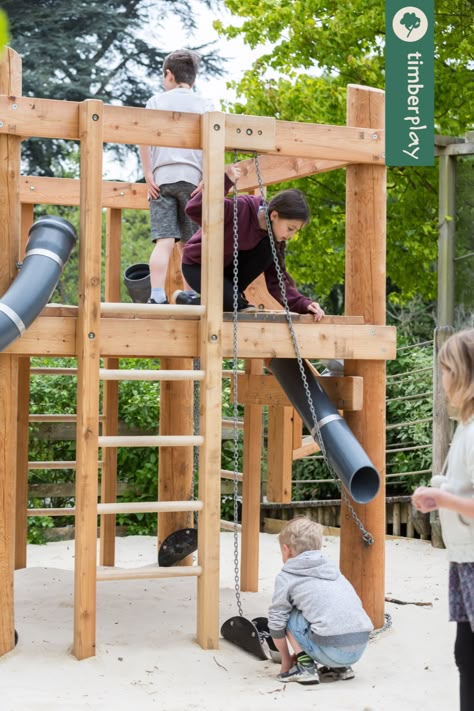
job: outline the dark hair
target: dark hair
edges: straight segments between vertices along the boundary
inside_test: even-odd
[[[163,74],[165,75],[168,69],[174,77],[177,83],[185,83],[191,86],[194,84],[198,72],[199,64],[199,57],[196,53],[189,50],[176,50],[166,57],[163,64]]]
[[[303,193],[297,189],[288,189],[276,194],[270,201],[268,205],[268,211],[270,215],[273,210],[277,212],[281,218],[299,220],[307,224],[310,218],[310,209]]]
[[[268,204],[267,208],[269,217],[272,211],[276,211],[281,218],[301,221],[306,225],[310,219],[310,208],[303,193],[297,189],[289,189],[280,192],[273,197]],[[275,243],[275,248],[277,253],[279,264],[283,272],[286,272],[286,262],[285,258],[286,246],[285,242]],[[287,272],[288,280],[290,284],[295,285],[294,281]]]

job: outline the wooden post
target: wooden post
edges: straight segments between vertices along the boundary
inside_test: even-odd
[[[444,462],[448,453],[449,447],[453,434],[454,426],[453,421],[449,419],[446,397],[442,385],[441,371],[438,361],[438,354],[443,344],[454,332],[454,328],[448,324],[435,328],[434,335],[433,374],[433,414],[432,437],[432,471],[433,475],[441,473]],[[430,513],[431,537],[431,543],[433,547],[440,548],[444,547],[438,510]]]
[[[293,439],[294,424],[293,419],[295,409],[291,406],[277,406],[268,407],[268,430],[267,499],[273,502],[290,503],[292,494]]]
[[[254,543],[258,540],[260,529],[261,475],[262,445],[262,405],[244,405],[244,412],[243,479],[242,486],[241,572],[241,591],[258,592],[259,546]],[[263,359],[253,359],[246,362],[246,373],[260,375],[263,371]]]
[[[438,288],[437,311],[437,323],[440,327],[453,325],[454,318],[455,280],[454,259],[455,255],[456,211],[456,156],[439,156],[439,228],[438,251]]]
[[[103,135],[103,103],[96,100],[86,100],[79,105],[79,130],[81,145],[80,223],[79,258],[79,299],[77,323],[77,391],[76,474],[75,561],[74,641],[73,652],[79,660],[95,655],[96,613],[97,524],[98,474],[98,441],[99,401],[101,244],[102,212],[101,203]]]
[[[18,403],[17,426],[17,460],[15,536],[15,569],[21,569],[27,567],[27,529],[28,519],[27,515],[28,499],[29,426],[30,374],[30,357],[20,357],[18,367]],[[21,229],[18,259],[21,261],[24,255],[29,230],[33,221],[34,206],[30,204],[21,204]]]
[[[201,317],[200,344],[201,368],[206,372],[201,387],[200,420],[200,432],[205,439],[200,451],[199,480],[199,499],[204,503],[204,510],[199,514],[198,559],[203,571],[198,579],[197,620],[197,641],[205,650],[218,648],[219,632],[219,578],[221,435],[222,407],[222,331],[224,183],[225,124],[224,114],[217,112],[210,112],[202,116],[203,178],[204,183],[202,223],[203,227],[201,300],[206,306],[206,313]]]
[[[105,301],[115,303],[120,302],[121,257],[121,229],[122,213],[121,209],[108,208],[106,214],[105,280]],[[103,409],[104,419],[101,432],[106,436],[118,434],[119,381],[113,380],[106,380],[103,384]],[[101,485],[101,503],[107,503],[116,501],[117,493],[117,447],[108,447],[103,450],[102,456]],[[100,516],[100,563],[104,566],[115,566],[115,538],[116,514],[106,514]],[[119,369],[119,358],[105,358],[104,367],[108,369]]]
[[[193,447],[161,447],[159,454],[158,501],[188,500],[192,495],[193,469],[194,464]],[[194,417],[193,416],[194,386],[193,381],[164,381],[160,387],[160,435],[186,435],[193,434]],[[160,513],[158,517],[158,548],[162,544],[166,537],[177,530],[194,526],[193,515],[186,512],[172,512],[168,513]],[[166,291],[169,301],[174,290],[184,288],[181,269],[181,251],[179,243],[176,243],[171,256],[167,274]],[[193,368],[193,360],[188,358],[162,358],[160,365],[162,370],[189,370]],[[190,556],[180,561],[179,565],[191,565],[192,557]]]
[[[353,361],[345,360],[345,374],[364,376],[364,403],[362,411],[345,413],[346,421],[379,472],[382,480],[379,495],[368,505],[357,505],[351,502],[360,520],[374,538],[374,545],[366,546],[347,506],[343,502],[341,510],[341,570],[354,586],[375,627],[382,627],[384,622],[385,546],[385,410],[386,384],[385,361]],[[385,325],[386,273],[386,172],[384,165],[350,165],[346,173],[346,271],[345,306],[347,315],[362,315],[366,324]],[[365,128],[375,134],[384,127],[384,91],[350,84],[347,90],[347,125]]]
[[[15,490],[17,434],[16,430],[18,386],[18,357],[1,353],[0,358],[0,657],[14,648],[14,596],[13,592],[14,562]],[[20,138],[12,135],[0,135],[0,248],[2,256],[0,263],[0,294],[4,294],[11,284],[17,274],[16,266],[20,239],[20,211],[19,192],[20,170]],[[21,59],[13,50],[6,48],[0,61],[0,93],[12,97],[21,94]]]

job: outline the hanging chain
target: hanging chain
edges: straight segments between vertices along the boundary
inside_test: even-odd
[[[340,494],[362,534],[363,541],[368,545],[374,544],[374,537],[365,529],[341,484],[328,458],[316,415],[310,390],[294,328],[287,298],[283,272],[278,257],[270,218],[268,212],[266,200],[262,199],[268,234],[275,267],[286,317],[302,381],[313,423],[311,434],[313,438],[317,440],[323,458],[329,470],[333,477]],[[259,161],[259,155],[254,153],[256,171],[260,192],[263,199],[265,196]]]
[[[233,392],[233,443],[234,447],[233,454],[233,518],[234,528],[233,532],[234,540],[234,583],[237,606],[239,614],[242,618],[243,614],[240,591],[238,533],[238,477],[239,461],[238,438],[238,326],[238,300],[239,296],[238,277],[238,215],[237,182],[235,180],[233,188],[233,357],[232,370]],[[236,160],[236,151],[233,156]]]

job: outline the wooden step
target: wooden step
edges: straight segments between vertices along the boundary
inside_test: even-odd
[[[129,317],[133,316],[142,317],[144,316],[149,317],[193,317],[198,318],[207,311],[204,305],[193,306],[170,304],[154,304],[132,303],[119,303],[105,302],[100,304],[100,310],[101,316],[118,317]]]
[[[188,446],[202,446],[204,439],[201,435],[145,435],[129,436],[112,435],[108,436],[98,436],[98,447],[165,447]]]
[[[113,514],[154,513],[185,512],[200,511],[204,508],[201,500],[187,500],[185,501],[151,501],[129,502],[121,502],[101,503],[97,504],[97,514]]]
[[[102,380],[139,381],[162,381],[160,380],[173,381],[192,380],[194,381],[203,380],[206,372],[202,370],[167,370],[135,369],[106,369],[100,368],[99,375]]]
[[[199,577],[202,573],[202,566],[177,566],[163,567],[157,566],[155,567],[135,569],[109,568],[99,568],[97,571],[97,581],[135,580],[162,578],[193,577]]]

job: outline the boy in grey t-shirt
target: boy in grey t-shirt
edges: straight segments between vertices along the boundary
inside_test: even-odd
[[[276,578],[273,596],[268,617],[269,631],[281,656],[281,670],[277,678],[283,682],[296,681],[303,684],[315,684],[321,681],[353,678],[354,674],[350,665],[359,660],[365,649],[373,626],[350,582],[342,574],[336,564],[321,553],[322,541],[322,526],[306,517],[297,517],[287,523],[280,533],[279,540],[284,565]],[[322,665],[318,670],[315,661]],[[294,654],[290,652],[290,644]]]
[[[140,154],[144,175],[147,185],[150,204],[151,238],[155,245],[149,261],[150,270],[151,292],[148,303],[168,303],[165,292],[165,282],[169,261],[175,242],[185,243],[198,228],[185,213],[184,209],[187,202],[196,190],[202,179],[202,150],[152,146],[140,146]],[[177,50],[166,57],[163,66],[163,80],[164,92],[151,97],[146,104],[146,108],[177,112],[204,113],[211,108],[206,100],[192,90],[198,70],[199,60],[196,54],[188,50]]]

